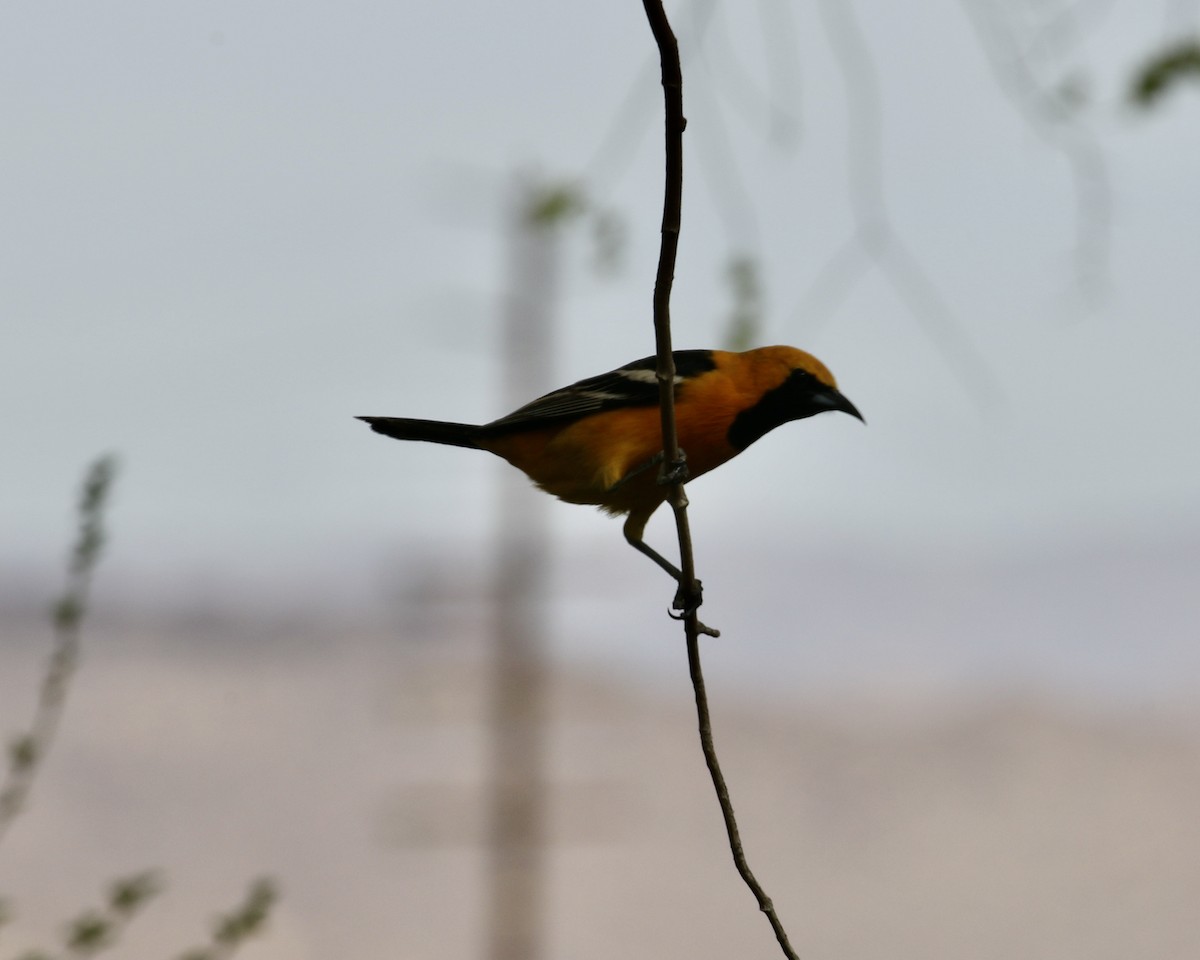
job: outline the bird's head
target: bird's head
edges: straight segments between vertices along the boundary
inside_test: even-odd
[[[866,423],[864,418],[852,402],[840,392],[832,374],[822,362],[810,354],[792,347],[780,346],[762,348],[758,351],[773,370],[771,375],[776,382],[764,390],[758,402],[738,415],[729,432],[729,442],[741,450],[782,423],[806,418],[828,411],[842,411]]]

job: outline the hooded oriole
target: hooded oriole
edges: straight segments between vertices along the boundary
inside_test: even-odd
[[[663,458],[656,357],[648,357],[544,395],[504,417],[483,425],[389,417],[362,417],[376,432],[402,440],[417,440],[488,450],[525,472],[539,488],[567,502],[596,505],[612,515],[628,515],[623,530],[628,542],[681,582],[681,572],[642,540],[645,524],[669,493],[653,469]],[[770,346],[739,353],[714,350],[675,351],[675,408],[679,446],[685,453],[689,481],[723,464],[778,425],[836,409],[863,420],[855,406],[839,392],[831,372],[812,355],[789,346]]]

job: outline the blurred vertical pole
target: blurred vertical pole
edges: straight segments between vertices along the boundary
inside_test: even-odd
[[[544,762],[548,712],[544,658],[547,551],[547,502],[532,493],[526,480],[513,470],[501,473],[500,512],[495,573],[494,669],[492,678],[491,729],[492,737],[488,850],[489,960],[538,960],[541,956],[546,842],[545,827],[547,796]],[[504,303],[502,363],[504,378],[502,410],[514,409],[551,386],[553,316],[557,295],[562,221],[567,208],[554,202],[554,188],[525,179],[518,181],[508,217],[508,289]]]

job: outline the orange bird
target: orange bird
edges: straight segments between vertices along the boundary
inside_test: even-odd
[[[663,460],[656,357],[651,356],[544,395],[504,417],[482,425],[391,417],[360,416],[377,432],[397,439],[425,441],[491,451],[527,474],[538,487],[566,502],[596,505],[611,515],[628,515],[623,528],[626,540],[682,584],[682,572],[643,541],[644,527],[655,510],[667,499],[669,488],[658,481],[656,466]],[[814,356],[790,346],[769,346],[738,353],[716,350],[675,351],[675,408],[679,445],[686,455],[689,481],[716,468],[780,425],[828,411],[841,411],[863,420],[858,410],[837,388],[833,374]]]

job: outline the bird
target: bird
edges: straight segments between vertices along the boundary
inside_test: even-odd
[[[567,503],[595,505],[610,515],[626,517],[623,530],[626,541],[673,577],[680,586],[673,607],[686,613],[686,590],[681,571],[642,539],[648,519],[670,495],[670,487],[657,476],[663,457],[656,356],[651,356],[545,394],[500,419],[479,425],[445,421],[362,415],[375,432],[397,439],[429,442],[488,451],[523,471],[537,487]],[[819,359],[795,347],[776,345],[735,352],[712,349],[674,350],[674,391],[678,444],[685,457],[687,482],[705,474],[736,456],[778,426],[829,411],[840,411],[866,422],[854,404],[839,391],[834,376]]]

